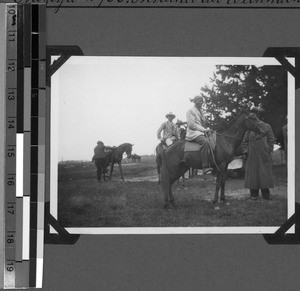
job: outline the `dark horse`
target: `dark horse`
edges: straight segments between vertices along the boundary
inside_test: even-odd
[[[123,155],[126,151],[127,158],[131,158],[132,148],[133,144],[128,143],[124,143],[119,146],[114,148],[110,154],[110,163],[111,165],[109,178],[111,179],[114,166],[115,163],[118,163],[122,180],[124,181],[123,174],[122,170],[121,163],[123,156]]]
[[[221,186],[221,201],[225,201],[225,183],[228,164],[233,160],[235,151],[241,143],[246,130],[259,131],[258,126],[258,119],[255,113],[243,113],[231,122],[226,130],[217,134],[216,139],[216,146],[214,152],[215,159],[217,167],[218,167],[217,174],[216,188],[213,202],[216,203],[218,200],[218,194]],[[162,169],[161,174],[161,183],[164,194],[165,204],[164,203],[165,208],[169,208],[170,204],[174,206],[174,199],[171,188],[172,184],[190,168],[188,167],[201,168],[201,161],[199,151],[184,153],[184,147],[185,141],[178,141],[163,151]]]
[[[162,183],[161,182],[161,175],[162,157],[163,152],[167,146],[162,142],[158,144],[156,148],[156,162],[158,177],[158,184]],[[176,125],[178,126],[179,130],[179,132],[180,140],[184,140],[186,135],[186,122],[178,121],[177,121]],[[182,176],[183,181],[184,183],[184,173]],[[176,140],[175,142],[177,142]]]
[[[132,162],[141,162],[141,156],[137,155],[138,154],[134,154],[132,155],[131,156]]]

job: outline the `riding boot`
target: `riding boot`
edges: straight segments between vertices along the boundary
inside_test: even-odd
[[[267,188],[265,189],[261,189],[261,193],[263,198],[267,200],[271,200],[270,194],[270,190]]]
[[[213,170],[212,166],[211,168],[209,164],[207,165],[202,166],[202,170],[204,175],[205,175],[213,171]]]
[[[250,189],[250,197],[252,200],[256,200],[258,198],[259,190],[260,189]]]
[[[97,169],[97,180],[100,181],[101,181],[101,170]]]

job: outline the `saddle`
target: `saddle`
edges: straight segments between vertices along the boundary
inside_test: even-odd
[[[167,149],[169,147],[174,144],[174,142],[177,140],[174,140],[172,144],[168,145],[167,145],[165,141],[161,141],[161,143],[163,150]]]
[[[187,152],[200,151],[201,147],[198,143],[195,142],[185,141],[184,148],[184,152]],[[212,152],[214,152],[216,144],[216,132],[212,132],[208,134],[207,133],[206,138],[207,138],[210,145],[210,148]]]

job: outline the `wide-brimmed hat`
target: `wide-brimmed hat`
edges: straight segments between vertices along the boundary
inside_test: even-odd
[[[166,114],[166,118],[169,118],[167,117],[172,116],[174,119],[176,117],[175,114],[171,113],[173,112],[168,112],[170,113]]]

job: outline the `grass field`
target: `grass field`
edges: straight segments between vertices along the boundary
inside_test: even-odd
[[[163,208],[163,195],[160,187],[157,183],[156,166],[153,160],[135,164],[123,164],[123,170],[125,181],[120,181],[119,168],[115,169],[112,181],[100,182],[96,181],[96,170],[94,165],[90,163],[70,163],[63,165],[59,165],[58,196],[58,220],[65,227],[180,227],[211,226],[280,226],[287,218],[287,193],[286,166],[275,166],[274,171],[276,184],[272,192],[272,201],[266,201],[261,198],[255,201],[249,199],[248,189],[244,189],[244,181],[240,179],[234,179],[226,181],[226,195],[228,204],[219,204],[219,210],[214,210],[212,202],[215,187],[212,176],[199,176],[186,180],[184,186],[180,183],[174,183],[173,190],[176,208],[168,211]]]

